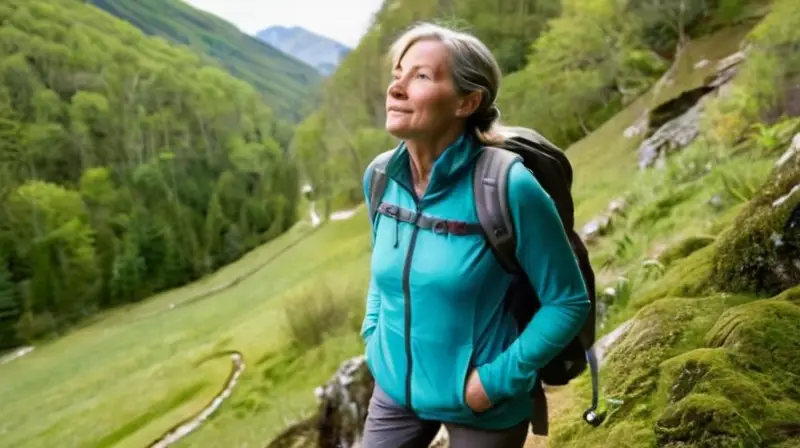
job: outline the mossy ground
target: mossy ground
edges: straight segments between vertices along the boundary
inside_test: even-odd
[[[611,231],[593,249],[594,266],[600,266],[599,280],[617,288],[600,330],[600,336],[630,320],[629,330],[610,349],[601,372],[601,408],[606,411],[606,420],[596,429],[581,421],[591,395],[590,376],[584,375],[571,386],[571,407],[554,418],[548,446],[681,447],[725,447],[800,446],[800,290],[787,263],[798,257],[787,250],[799,247],[795,236],[781,234],[788,214],[800,201],[798,194],[776,208],[772,203],[800,181],[800,163],[789,164],[777,173],[773,168],[776,159],[788,145],[797,124],[790,119],[726,143],[702,135],[683,152],[668,159],[665,169],[643,173],[624,190],[630,206]],[[792,133],[775,132],[779,128],[795,128]],[[605,208],[597,203],[595,213]],[[783,246],[774,242],[782,236]]]

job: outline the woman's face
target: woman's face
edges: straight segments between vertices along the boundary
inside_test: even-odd
[[[437,40],[423,40],[415,43],[407,50],[395,68],[392,81],[387,91],[386,104],[386,118],[385,127],[389,133],[400,139],[427,139],[434,138],[454,125],[459,118],[465,116],[461,98],[457,95],[451,76],[448,48]]]

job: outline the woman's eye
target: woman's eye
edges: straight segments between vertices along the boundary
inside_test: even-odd
[[[429,79],[429,78],[426,74],[420,73],[416,75],[418,76],[418,77],[422,79]]]

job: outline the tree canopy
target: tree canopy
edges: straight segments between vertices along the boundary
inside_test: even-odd
[[[13,335],[34,336],[102,308],[141,299],[155,292],[187,282],[233,260],[293,225],[298,193],[296,171],[287,152],[289,137],[256,89],[220,68],[205,62],[196,53],[142,33],[140,29],[75,0],[7,0],[0,5],[0,180],[0,345],[9,345]]]

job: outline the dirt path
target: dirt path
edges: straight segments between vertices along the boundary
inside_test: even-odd
[[[180,422],[169,430],[161,437],[149,445],[149,448],[164,448],[176,442],[189,434],[196,429],[212,414],[218,409],[225,399],[229,397],[239,378],[245,368],[244,356],[239,351],[230,351],[222,354],[230,354],[232,362],[231,371],[222,389],[206,407],[199,413]]]
[[[33,351],[35,347],[29,346],[24,346],[26,347],[21,347],[4,356],[0,358],[0,365],[5,364],[22,357]]]

